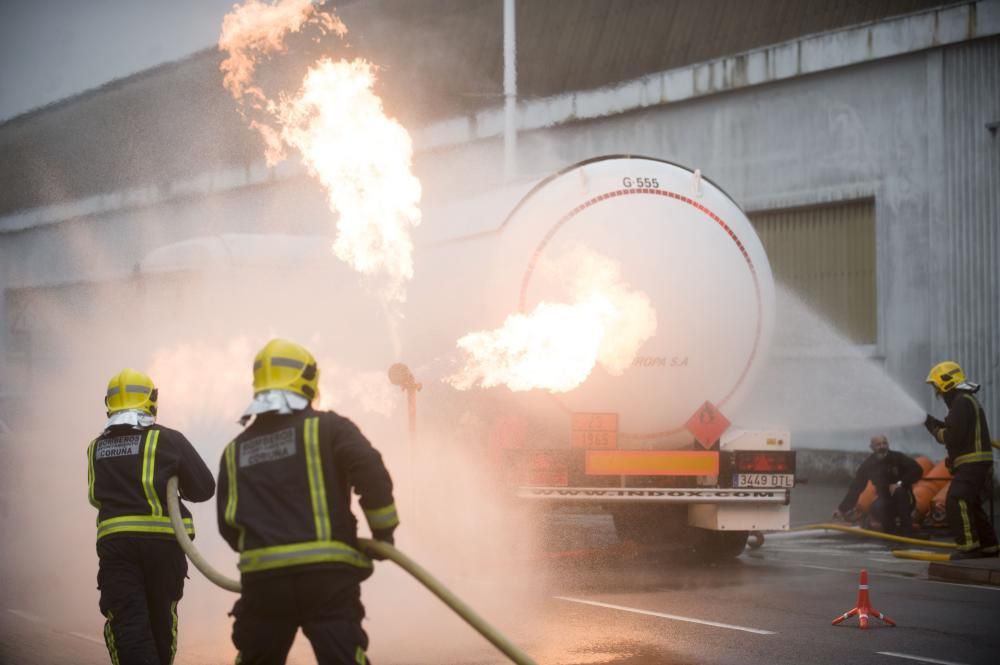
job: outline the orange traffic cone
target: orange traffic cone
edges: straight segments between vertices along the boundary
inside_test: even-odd
[[[868,578],[867,571],[863,568],[860,573],[859,588],[857,606],[849,611],[833,620],[831,625],[837,625],[849,618],[853,616],[859,616],[859,627],[862,629],[867,629],[869,622],[869,616],[872,616],[891,626],[896,626],[895,622],[888,617],[874,609],[870,604]]]

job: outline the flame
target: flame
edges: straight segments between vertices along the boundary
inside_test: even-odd
[[[385,282],[383,293],[389,301],[403,301],[405,284],[413,275],[411,230],[420,223],[421,184],[411,171],[413,148],[409,134],[397,121],[386,116],[380,99],[373,91],[376,67],[361,59],[334,61],[325,57],[309,68],[298,91],[271,98],[252,80],[259,58],[285,51],[284,37],[311,24],[323,33],[332,32],[342,37],[348,31],[338,17],[316,10],[309,0],[280,0],[275,6],[249,0],[225,17],[218,47],[228,54],[221,66],[225,86],[241,104],[250,124],[264,139],[266,160],[272,165],[285,158],[287,149],[296,149],[309,173],[325,187],[329,209],[337,214],[337,235],[331,251],[366,277],[381,277]]]
[[[339,36],[346,35],[347,29],[338,17],[330,13],[316,12],[311,0],[283,0],[272,6],[256,0],[246,0],[243,6],[234,5],[233,10],[223,18],[223,27],[218,46],[220,50],[229,54],[220,67],[224,74],[224,86],[238,100],[248,93],[259,103],[268,99],[259,87],[252,83],[258,57],[285,50],[284,39],[287,34],[297,32],[306,24],[317,25],[323,33],[333,31]]]
[[[462,391],[477,386],[488,388],[503,384],[515,392],[539,388],[555,392],[567,392],[582,384],[598,363],[611,374],[620,375],[630,366],[643,343],[655,334],[657,324],[655,312],[647,295],[631,288],[622,278],[620,266],[615,261],[582,247],[548,264],[545,270],[550,274],[560,276],[574,295],[572,304],[540,302],[530,314],[513,314],[496,330],[470,333],[459,339],[457,345],[464,357],[464,367],[444,380]]]

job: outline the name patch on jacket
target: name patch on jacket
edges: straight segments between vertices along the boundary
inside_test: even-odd
[[[239,447],[239,467],[246,467],[261,463],[273,461],[295,455],[296,448],[295,431],[293,427],[270,434],[253,438],[242,442]]]
[[[134,455],[138,455],[142,437],[140,434],[122,436],[101,440],[96,445],[94,455],[96,460],[102,459]]]

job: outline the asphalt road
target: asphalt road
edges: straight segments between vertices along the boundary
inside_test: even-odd
[[[1000,588],[952,584],[927,580],[927,563],[894,559],[880,542],[860,541],[839,534],[811,532],[768,536],[763,547],[724,564],[711,565],[619,549],[607,517],[563,516],[549,525],[568,544],[591,549],[586,554],[511,563],[499,579],[478,578],[466,570],[436,571],[542,665],[839,664],[935,663],[972,665],[996,663],[1000,645]],[[378,665],[448,663],[479,665],[507,662],[493,648],[387,568],[366,585],[372,660]],[[0,590],[0,663],[23,665],[58,663],[107,663],[96,610],[82,615],[31,604],[29,598]],[[210,625],[191,616],[213,601],[183,600],[180,650],[176,665],[205,665],[233,661],[224,612],[232,598],[222,597],[207,615],[219,619]],[[860,569],[869,571],[872,604],[897,622],[898,627],[875,625],[862,631],[853,619],[834,627],[830,621],[856,604]],[[813,488],[792,520],[798,523],[825,518],[840,489]],[[301,636],[288,663],[302,665],[315,662]],[[192,596],[201,593],[200,580],[191,580]],[[202,589],[205,598],[217,598],[215,591]]]

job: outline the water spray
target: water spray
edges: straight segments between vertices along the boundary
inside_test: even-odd
[[[392,545],[371,539],[359,538],[358,543],[362,552],[370,556],[375,555],[393,561],[423,585],[512,661],[518,665],[536,665],[535,661],[517,647],[421,566]],[[167,485],[167,507],[175,535],[182,549],[193,564],[207,579],[224,589],[237,593],[241,592],[241,582],[224,575],[208,563],[196,548],[186,532],[182,521],[178,497],[178,480],[176,476],[169,478]]]

